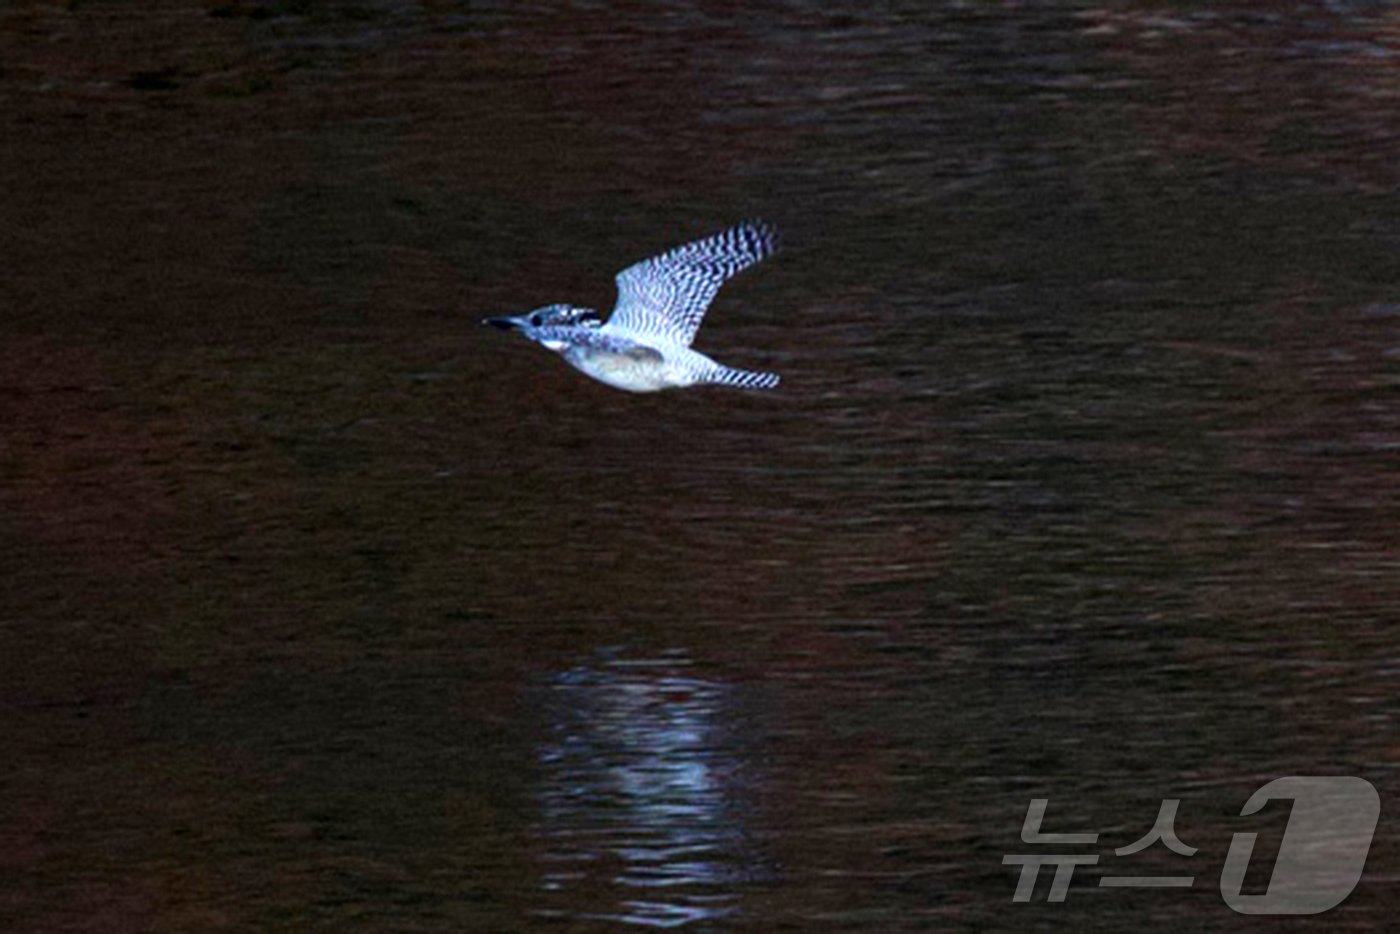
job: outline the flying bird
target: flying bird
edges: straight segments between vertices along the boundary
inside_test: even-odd
[[[559,353],[569,364],[596,380],[634,393],[711,383],[747,389],[773,389],[779,382],[778,374],[729,368],[690,347],[713,298],[724,281],[775,252],[778,244],[776,227],[760,221],[748,221],[625,268],[616,278],[618,297],[616,306],[605,323],[596,310],[564,304],[551,304],[517,317],[488,317],[482,323],[506,330],[515,330],[549,350]]]

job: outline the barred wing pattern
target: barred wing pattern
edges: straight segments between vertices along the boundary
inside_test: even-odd
[[[623,333],[656,337],[681,346],[688,346],[692,341],[713,298],[724,281],[775,252],[778,244],[777,229],[762,221],[748,221],[706,238],[683,245],[661,255],[630,266],[617,275],[618,303],[606,327]]]

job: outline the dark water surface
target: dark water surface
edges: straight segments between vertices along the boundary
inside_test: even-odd
[[[1246,892],[1263,893],[1289,811],[1286,801],[1241,818],[1249,794],[1282,775],[1358,775],[1380,791],[1383,811],[1364,877],[1348,901],[1293,928],[1383,930],[1400,907],[1396,797],[1400,712],[1400,13],[1389,3],[785,3],[760,14],[741,4],[268,2],[0,6],[0,800],[0,930],[51,931],[697,929],[1260,929],[1221,900],[1221,870],[1234,833],[1260,833]],[[787,251],[723,289],[697,346],[731,365],[782,372],[780,392],[621,394],[476,321],[558,300],[610,307],[613,272],[653,252],[752,215],[784,227]],[[1100,833],[1063,903],[1013,903],[1022,823],[1032,798],[1049,798],[1046,831]],[[1197,855],[1112,853],[1147,833],[1164,798],[1181,799],[1175,830]],[[1100,877],[1192,874],[1190,889],[1101,888]]]

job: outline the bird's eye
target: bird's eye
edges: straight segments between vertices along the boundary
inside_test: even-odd
[[[531,325],[535,327],[539,327],[542,323],[542,319],[540,315],[536,314],[530,316],[530,321]]]

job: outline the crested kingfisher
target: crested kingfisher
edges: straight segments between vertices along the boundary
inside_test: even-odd
[[[627,267],[616,276],[618,300],[606,323],[596,310],[564,304],[551,304],[517,317],[489,317],[482,322],[503,330],[515,330],[549,350],[559,353],[569,364],[596,380],[630,392],[647,392],[706,383],[749,389],[772,389],[780,382],[778,374],[730,368],[690,348],[713,297],[725,280],[777,251],[777,228],[760,221],[748,221]]]

